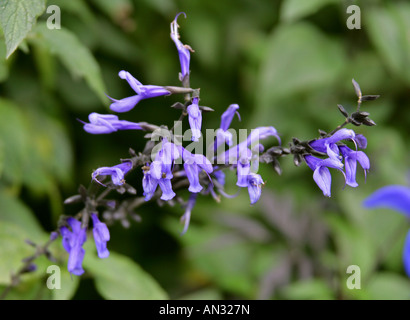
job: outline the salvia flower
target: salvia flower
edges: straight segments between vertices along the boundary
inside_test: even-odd
[[[336,169],[340,171],[344,174],[343,169],[342,171],[343,166],[342,162],[336,159],[330,158],[325,159],[321,159],[311,155],[305,155],[304,157],[307,164],[314,172],[313,177],[314,180],[325,196],[330,197],[331,195],[331,176],[330,172],[328,168],[332,168]]]
[[[240,116],[238,111],[236,111],[240,108],[238,104],[231,104],[223,114],[222,113],[220,127],[216,132],[216,138],[215,149],[218,149],[219,146],[224,143],[228,144],[228,146],[232,146],[233,141],[232,140],[232,135],[228,130],[235,114],[237,114],[237,115],[240,121]]]
[[[134,91],[138,94],[136,95],[119,100],[109,98],[114,102],[110,105],[110,109],[116,112],[125,112],[129,111],[135,107],[141,100],[171,94],[171,92],[160,86],[150,85],[143,85],[127,71],[123,70],[119,72],[119,77],[126,80]]]
[[[340,159],[339,149],[336,143],[342,140],[350,140],[354,141],[356,136],[354,131],[350,129],[342,128],[329,137],[316,140],[310,143],[310,146],[315,150],[323,153],[327,153],[330,158],[335,159]]]
[[[148,201],[151,199],[155,192],[158,185],[159,185],[162,191],[161,199],[165,201],[170,200],[176,195],[172,188],[171,180],[173,176],[172,171],[172,167],[174,160],[179,158],[180,154],[175,144],[168,142],[166,138],[164,138],[162,144],[161,150],[157,154],[154,161],[150,165],[148,170],[144,170],[143,185],[145,200]]]
[[[118,116],[106,114],[107,115],[99,114],[94,112],[89,115],[89,123],[84,122],[80,120],[84,125],[84,130],[89,133],[94,134],[107,134],[121,130],[143,130],[140,124],[124,120],[119,120]]]
[[[245,148],[240,152],[239,159],[239,160],[237,164],[237,181],[236,185],[240,187],[248,187],[248,176],[250,172],[251,167],[250,162],[252,155],[251,149]]]
[[[96,247],[99,258],[106,258],[109,256],[109,252],[107,248],[107,243],[110,239],[110,234],[106,224],[101,222],[96,214],[91,214],[91,216],[93,223],[93,234]]]
[[[132,162],[130,161],[124,161],[123,163],[110,167],[102,167],[95,170],[92,174],[92,179],[96,181],[98,183],[104,186],[106,186],[97,179],[98,176],[105,176],[110,175],[112,180],[113,184],[118,186],[123,185],[125,181],[124,179],[125,175],[132,167]]]
[[[365,171],[365,176],[370,167],[370,163],[369,159],[366,154],[362,151],[352,151],[349,147],[345,146],[339,146],[339,149],[343,157],[345,162],[346,180],[346,184],[352,187],[356,187],[359,185],[356,181],[356,177],[357,161]]]
[[[84,272],[82,265],[83,259],[84,259],[85,251],[82,247],[86,240],[86,229],[81,227],[81,222],[71,217],[66,220],[71,229],[71,232],[67,227],[63,226],[60,229],[62,237],[62,245],[69,255],[68,263],[67,267],[69,272],[75,275],[82,275]]]
[[[171,24],[171,38],[174,42],[176,46],[178,51],[181,68],[180,81],[184,81],[183,80],[188,74],[189,76],[190,69],[189,71],[190,65],[190,52],[193,52],[193,50],[189,45],[185,45],[180,41],[180,37],[178,31],[178,27],[177,20],[180,14],[183,14],[186,19],[186,14],[182,12],[177,14],[175,18]]]
[[[202,116],[201,109],[200,111],[198,103],[200,98],[196,97],[195,96],[192,100],[192,104],[190,104],[187,108],[188,118],[192,134],[192,141],[198,141],[201,136]]]
[[[276,129],[272,126],[268,126],[266,127],[258,127],[251,130],[251,132],[245,141],[240,142],[240,143],[226,151],[224,155],[225,160],[232,164],[237,162],[241,154],[243,154],[248,147],[248,146],[252,147],[258,146],[259,149],[260,145],[259,141],[268,138],[269,136],[273,136],[277,138],[279,144],[281,144],[281,140],[279,135]]]
[[[263,180],[259,174],[254,173],[250,173],[247,177],[247,184],[250,201],[252,205],[256,203],[259,199],[261,195],[262,184],[263,185],[264,184]]]
[[[181,218],[181,222],[185,223],[184,224],[184,227],[182,233],[181,231],[181,235],[185,234],[188,229],[190,221],[191,214],[192,210],[195,205],[197,197],[197,194],[195,193],[191,193],[186,205],[184,214]]]
[[[400,212],[408,218],[410,218],[410,188],[408,187],[396,185],[391,185],[380,188],[376,191],[366,199],[363,203],[364,207],[369,209],[378,208],[385,208],[394,210]],[[407,234],[403,250],[403,262],[406,274],[410,277],[410,230]]]
[[[184,163],[184,168],[190,185],[188,189],[191,193],[196,193],[200,192],[203,188],[199,182],[199,176],[200,170],[204,170],[208,174],[213,173],[213,168],[211,162],[204,156],[200,154],[193,154],[184,148],[180,147],[181,152]]]

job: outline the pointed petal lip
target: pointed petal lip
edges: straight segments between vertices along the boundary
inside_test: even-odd
[[[377,208],[385,208],[397,211],[410,218],[410,188],[405,186],[397,185],[390,185],[381,188],[377,190],[367,198],[363,201],[363,206],[368,209]]]
[[[331,195],[331,175],[329,169],[326,167],[322,167],[318,166],[315,170],[313,174],[313,178],[314,180],[325,196],[330,197]]]
[[[221,117],[221,121],[220,128],[225,131],[230,127],[232,121],[235,114],[237,114],[240,121],[240,116],[238,111],[237,110],[239,109],[239,105],[237,104],[231,104],[227,109],[222,115]]]
[[[142,100],[142,96],[138,95],[134,95],[134,96],[127,97],[120,100],[112,99],[110,99],[114,102],[110,105],[110,109],[113,111],[120,113],[127,112],[131,110]]]

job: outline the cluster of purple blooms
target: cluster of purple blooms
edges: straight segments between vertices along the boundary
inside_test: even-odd
[[[236,170],[237,180],[236,185],[241,188],[247,188],[251,205],[259,200],[264,182],[261,176],[257,173],[258,157],[264,148],[260,141],[272,136],[276,138],[280,144],[281,140],[275,128],[271,126],[254,128],[244,141],[234,145],[232,134],[229,129],[236,114],[240,120],[238,104],[231,104],[221,116],[221,122],[212,146],[216,154],[209,158],[201,154],[191,153],[187,148],[165,136],[154,148],[157,152],[152,154],[152,161],[146,163],[142,168],[143,172],[142,187],[145,201],[149,201],[158,195],[163,202],[173,199],[176,195],[173,189],[173,178],[185,177],[189,183],[190,196],[185,206],[185,212],[181,219],[184,223],[182,234],[187,231],[192,211],[199,193],[210,194],[219,201],[216,191],[225,196],[229,196],[223,190],[225,183],[225,169]],[[367,140],[361,135],[356,135],[353,130],[343,128],[328,137],[312,141],[309,146],[318,154],[327,155],[326,160],[305,153],[304,158],[308,166],[314,171],[313,178],[326,197],[330,196],[331,178],[329,167],[343,172],[347,185],[357,187],[356,170],[357,161],[366,172],[370,167],[369,160],[363,151],[357,151],[357,147],[362,149],[366,148]],[[191,140],[195,142],[201,138],[202,116],[202,109],[199,105],[199,92],[189,88],[190,60],[191,47],[182,43],[179,38],[177,20],[179,13],[171,24],[171,38],[174,42],[178,51],[181,69],[179,79],[187,90],[175,90],[179,87],[167,87],[152,85],[144,85],[125,70],[119,71],[119,77],[127,81],[136,94],[119,100],[112,98],[110,108],[113,112],[122,113],[132,110],[141,100],[179,93],[188,93],[189,97],[183,111],[187,115],[191,133]],[[60,228],[64,248],[69,254],[68,269],[72,274],[79,275],[83,274],[82,263],[85,252],[82,247],[86,239],[86,227],[82,228],[82,223],[73,218],[67,218],[67,225]],[[85,131],[92,134],[107,134],[122,130],[148,130],[145,122],[136,123],[118,119],[117,115],[90,113],[88,123],[82,121]],[[130,159],[114,166],[97,168],[92,174],[92,180],[106,187],[98,177],[110,175],[113,186],[124,186],[126,173],[138,166]],[[104,258],[108,257],[107,242],[111,238],[107,226],[99,220],[96,213],[91,213],[94,239],[99,257]],[[344,140],[352,140],[356,146],[355,151],[340,142]],[[178,159],[183,163],[183,169],[175,164]],[[162,191],[157,193],[158,187]]]
[[[342,172],[345,178],[346,184],[352,187],[357,187],[356,177],[357,161],[364,170],[365,176],[370,167],[369,157],[362,151],[353,150],[344,144],[340,144],[340,141],[345,140],[350,140],[354,142],[356,147],[363,149],[367,148],[367,140],[363,135],[357,134],[351,129],[342,128],[329,137],[315,140],[309,144],[315,151],[327,154],[328,158],[322,159],[316,157],[312,155],[305,155],[304,157],[307,164],[314,172],[313,178],[325,196],[331,197],[331,176],[329,168],[333,168]],[[345,172],[343,171],[343,167],[345,167]],[[344,160],[344,166],[342,161],[342,160]]]

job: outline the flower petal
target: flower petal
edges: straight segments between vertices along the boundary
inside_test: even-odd
[[[403,262],[405,271],[408,277],[410,277],[410,230],[407,234],[403,250]]]
[[[331,175],[329,169],[326,167],[319,166],[314,172],[313,177],[314,180],[319,187],[323,192],[324,196],[330,197],[331,195]]]
[[[134,108],[142,99],[142,96],[136,95],[125,98],[121,99],[122,100],[110,99],[114,102],[110,105],[110,109],[116,112],[122,113],[123,112],[127,112]]]
[[[386,208],[390,209],[395,210],[405,215],[410,218],[410,188],[408,187],[396,185],[392,185],[381,188],[376,191],[366,199],[363,203],[365,208]]]

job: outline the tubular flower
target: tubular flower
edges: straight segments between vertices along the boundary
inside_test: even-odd
[[[174,42],[177,48],[181,67],[180,80],[181,82],[188,74],[189,76],[190,69],[189,71],[190,61],[190,52],[194,52],[192,48],[188,45],[186,45],[182,44],[182,43],[179,38],[180,38],[178,31],[178,27],[177,20],[180,14],[183,14],[186,19],[186,14],[183,12],[179,13],[178,13],[173,21],[170,26],[171,28],[171,38]]]
[[[93,221],[93,234],[96,247],[99,258],[106,258],[109,256],[109,252],[107,248],[107,243],[110,239],[110,234],[108,229],[105,223],[102,223],[98,218],[96,214],[91,214],[91,217]]]
[[[81,275],[85,272],[82,267],[82,262],[84,258],[85,251],[82,247],[86,240],[86,229],[81,227],[81,222],[71,217],[66,220],[71,229],[71,231],[65,226],[61,227],[60,230],[62,237],[62,244],[64,248],[69,254],[68,265],[67,267],[69,272],[75,275]]]
[[[231,104],[223,114],[222,113],[220,128],[217,129],[216,132],[215,151],[216,150],[220,147],[219,146],[227,142],[228,146],[232,146],[233,141],[232,140],[232,135],[228,130],[235,114],[237,114],[237,115],[240,121],[240,116],[238,111],[236,111],[240,108],[238,104]]]
[[[385,208],[394,210],[400,212],[408,218],[410,218],[410,188],[408,187],[396,185],[391,185],[380,188],[376,191],[366,199],[363,203],[364,207],[369,209],[380,208]],[[410,277],[410,229],[406,237],[404,246],[403,251],[403,262],[405,271],[408,277]]]
[[[340,159],[338,147],[336,143],[342,140],[351,140],[355,141],[356,136],[354,130],[344,128],[339,130],[329,137],[316,140],[310,143],[310,146],[315,150],[320,152],[327,153],[330,158],[338,160]]]
[[[90,123],[86,123],[80,120],[84,125],[84,130],[89,133],[94,134],[106,134],[114,132],[120,130],[144,130],[138,123],[131,122],[124,120],[119,120],[118,116],[114,115],[104,115],[93,112],[88,116]]]
[[[200,98],[196,97],[192,99],[192,104],[191,104],[187,107],[188,117],[189,122],[192,134],[192,141],[198,141],[201,136],[202,116],[201,109],[200,111],[198,103]]]
[[[259,199],[261,195],[261,190],[262,186],[264,183],[260,175],[255,173],[250,173],[247,177],[247,183],[248,191],[251,203],[251,205],[255,204]]]
[[[102,176],[110,175],[113,183],[115,185],[121,186],[120,185],[124,184],[125,180],[124,179],[125,174],[132,168],[132,162],[130,161],[126,161],[118,165],[116,165],[112,167],[103,167],[99,168],[92,173],[92,179],[94,180],[98,183],[104,186],[106,186],[97,179],[97,176],[104,175]]]
[[[197,194],[195,193],[191,193],[188,201],[185,208],[185,212],[183,216],[181,218],[181,222],[185,223],[184,224],[184,227],[182,233],[181,231],[181,235],[185,234],[188,229],[190,221],[191,214],[192,210],[195,205],[197,197]]]
[[[135,107],[141,100],[171,94],[171,92],[160,86],[150,85],[143,85],[127,71],[123,70],[119,72],[119,77],[126,80],[134,91],[138,94],[119,100],[109,98],[114,102],[110,105],[110,109],[116,112],[125,112],[129,111]]]
[[[162,191],[161,199],[165,201],[170,200],[176,195],[172,189],[171,180],[173,176],[172,171],[172,165],[175,159],[179,158],[180,154],[175,144],[168,142],[166,138],[163,139],[161,150],[157,154],[155,160],[150,164],[149,169],[144,171],[143,183],[144,195],[146,201],[150,200],[154,194],[157,187],[159,185]]]
[[[213,168],[211,162],[204,156],[200,154],[193,154],[184,148],[180,147],[181,152],[184,163],[184,168],[190,185],[188,190],[192,193],[196,193],[200,192],[203,188],[199,182],[199,176],[200,170],[204,170],[208,174],[213,173]]]
[[[369,159],[366,154],[362,151],[354,151],[346,146],[339,146],[339,149],[345,161],[346,180],[346,184],[352,187],[356,187],[359,185],[356,181],[356,177],[357,161],[365,171],[365,176],[370,167],[370,163]]]
[[[330,172],[328,168],[332,168],[336,169],[340,171],[344,174],[343,169],[342,171],[343,166],[342,162],[338,160],[330,158],[330,157],[326,159],[322,159],[315,157],[311,155],[304,156],[307,165],[314,171],[313,178],[316,183],[323,192],[324,196],[331,197],[331,176]]]

